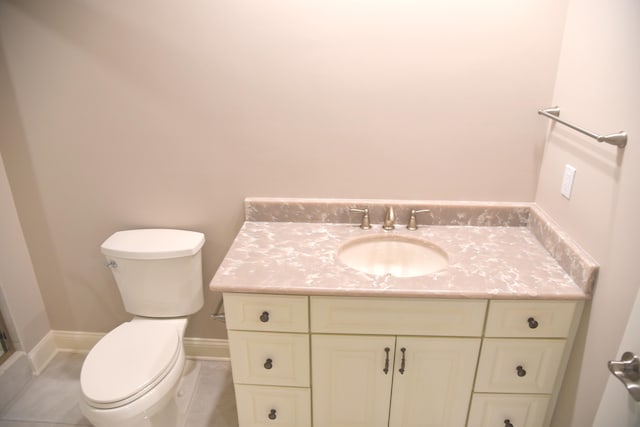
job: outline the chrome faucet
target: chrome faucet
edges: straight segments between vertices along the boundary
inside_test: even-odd
[[[394,210],[392,206],[389,206],[387,209],[384,220],[382,228],[385,230],[389,231],[394,229],[395,227],[394,223],[395,221],[395,214]]]

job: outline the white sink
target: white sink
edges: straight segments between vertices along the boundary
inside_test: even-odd
[[[449,263],[448,257],[445,251],[436,245],[424,240],[409,237],[389,235],[376,235],[353,239],[343,245],[338,251],[338,259],[347,266],[366,273],[377,275],[390,275],[398,277],[414,277],[421,276],[436,272],[447,267]]]

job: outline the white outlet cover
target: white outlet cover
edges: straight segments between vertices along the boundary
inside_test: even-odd
[[[576,172],[576,168],[572,166],[567,164],[565,167],[561,187],[561,195],[570,200],[571,196]]]

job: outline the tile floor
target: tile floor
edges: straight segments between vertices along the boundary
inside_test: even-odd
[[[34,377],[14,399],[0,409],[0,427],[46,427],[91,426],[81,413],[77,404],[80,391],[79,386],[80,369],[85,355],[74,353],[59,353],[47,367],[41,375]],[[178,395],[178,406],[186,418],[185,427],[238,427],[236,409],[229,361],[198,361],[188,360]]]

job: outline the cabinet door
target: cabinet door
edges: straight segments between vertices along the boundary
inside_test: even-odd
[[[395,337],[384,336],[322,335],[312,335],[313,427],[387,427],[392,384]]]
[[[466,420],[468,407],[471,395],[480,343],[479,338],[420,338],[398,337],[396,347],[395,366],[389,427],[464,427]]]

